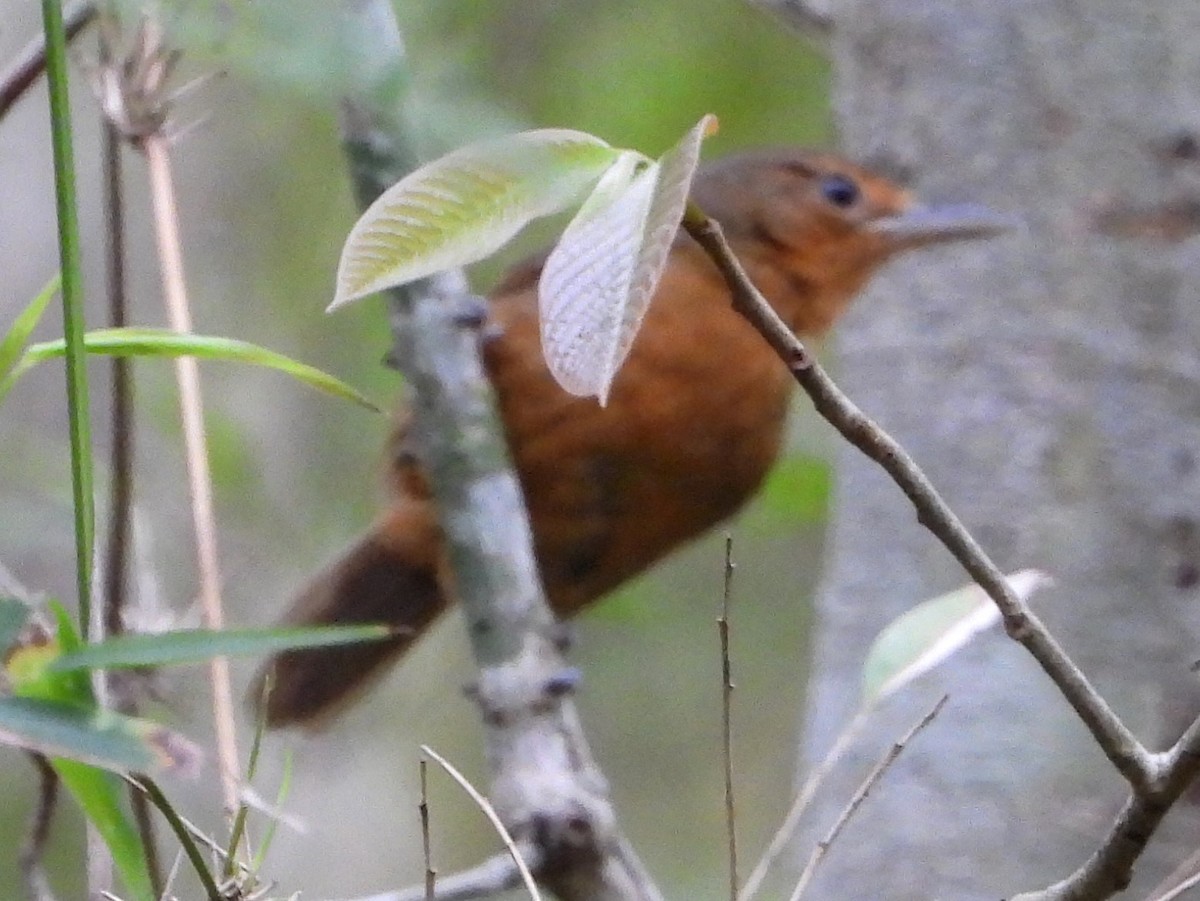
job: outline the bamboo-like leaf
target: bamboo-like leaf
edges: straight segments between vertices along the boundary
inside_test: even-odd
[[[564,389],[579,396],[595,396],[604,405],[614,378],[629,352],[666,265],[676,235],[698,161],[701,141],[715,128],[716,118],[707,115],[658,161],[648,165],[631,178],[626,178],[627,157],[620,158],[567,228],[547,260],[539,284],[542,342],[549,368]]]
[[[380,412],[380,408],[355,389],[323,371],[266,348],[247,342],[229,338],[177,333],[169,330],[131,327],[102,329],[89,332],[84,335],[85,348],[88,353],[118,356],[178,357],[189,356],[205,359],[239,362],[276,370],[327,394],[352,401],[375,412]],[[11,371],[0,380],[0,401],[4,398],[18,378],[35,364],[64,355],[64,341],[57,340],[31,346]]]
[[[123,810],[123,784],[109,769],[122,773],[133,768],[191,773],[199,766],[199,750],[180,735],[153,723],[98,709],[86,671],[51,672],[48,665],[61,654],[79,650],[84,644],[62,603],[51,601],[48,608],[58,628],[42,641],[9,649],[4,661],[5,675],[16,697],[0,698],[0,741],[48,756],[60,779],[104,839],[131,898],[148,901],[154,898],[140,837]]]
[[[4,379],[20,360],[29,339],[53,296],[59,289],[61,282],[60,276],[56,274],[18,316],[0,342],[0,379]]]
[[[201,757],[198,747],[178,733],[150,721],[126,716],[91,706],[27,697],[0,697],[0,742],[38,752],[50,757],[62,757],[114,771],[169,772],[190,775],[197,770]]]
[[[978,585],[973,584],[919,604],[893,621],[879,634],[868,653],[863,669],[863,707],[878,702],[939,664],[1000,619],[998,608]],[[1007,577],[1010,587],[1023,600],[1052,581],[1047,575],[1037,570],[1022,570]]]
[[[337,274],[336,294],[331,309],[378,291],[482,259],[501,247],[532,220],[561,210],[576,202],[615,160],[620,152],[592,135],[560,128],[525,132],[468,145],[414,171],[379,197],[356,222],[344,246]]]
[[[159,634],[122,635],[83,647],[54,659],[47,667],[52,673],[82,669],[121,668],[197,663],[219,656],[255,656],[302,648],[324,647],[384,639],[396,633],[384,624],[319,627],[292,627],[217,631],[200,629],[175,631]]]
[[[123,804],[125,792],[123,779],[111,772],[66,758],[54,758],[49,761],[64,785],[102,837],[113,858],[114,865],[122,880],[131,901],[154,901],[155,897],[143,846],[138,832],[126,814]]]

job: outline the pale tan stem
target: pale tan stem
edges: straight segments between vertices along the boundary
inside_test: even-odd
[[[196,540],[200,605],[205,628],[218,630],[224,627],[216,530],[199,373],[196,358],[184,356],[175,360],[185,448],[186,464]],[[146,136],[141,145],[147,160],[164,297],[170,328],[179,333],[191,333],[192,324],[186,289],[168,139],[159,132]],[[214,657],[209,665],[216,743],[224,806],[231,817],[239,805],[238,775],[239,769],[233,695],[227,657]]]

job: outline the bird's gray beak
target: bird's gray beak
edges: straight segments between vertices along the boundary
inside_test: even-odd
[[[930,206],[915,205],[901,214],[875,220],[869,226],[870,230],[886,240],[892,251],[906,250],[933,244],[947,243],[985,238],[1015,230],[1020,223],[1012,217],[999,214],[983,206],[974,204]]]

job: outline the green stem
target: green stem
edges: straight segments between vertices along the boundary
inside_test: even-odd
[[[158,786],[148,777],[141,775],[136,780],[143,789],[153,805],[160,811],[175,835],[201,883],[208,901],[221,901],[225,896],[219,890],[202,853],[190,833],[187,826]]]
[[[74,509],[77,577],[80,631],[85,638],[89,635],[94,508],[92,461],[86,364],[80,243],[76,203],[65,33],[60,0],[42,0],[46,51],[46,70],[48,79],[61,267],[72,485]]]

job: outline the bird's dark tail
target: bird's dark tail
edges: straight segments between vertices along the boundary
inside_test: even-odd
[[[319,725],[353,701],[394,663],[446,607],[448,603],[441,574],[441,538],[433,512],[427,502],[411,502],[395,506],[378,525],[303,588],[284,620],[284,624],[302,626],[367,623],[382,623],[396,628],[397,635],[382,641],[327,648],[285,651],[268,660],[252,685],[251,702],[261,707],[264,681],[268,671],[274,676],[264,705],[268,726]]]

